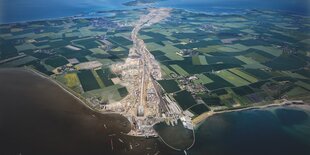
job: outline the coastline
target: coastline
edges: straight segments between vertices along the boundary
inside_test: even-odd
[[[50,81],[55,84],[62,89],[67,93],[74,97],[76,99],[89,109],[95,112],[97,112],[103,114],[112,114],[110,113],[118,114],[124,117],[130,122],[130,120],[127,116],[127,115],[121,112],[109,112],[103,111],[93,108],[89,102],[84,97],[77,93],[73,91],[65,85],[61,83],[52,77],[46,75],[42,73],[41,72],[29,67],[24,67],[26,70],[31,72],[41,77]],[[148,135],[142,134],[142,135],[131,133],[135,131],[131,128],[131,130],[127,133],[122,133],[120,134],[125,134],[129,136],[138,137],[148,137]],[[159,133],[158,135],[155,131],[156,135],[151,135],[150,137],[154,138],[158,138]],[[185,149],[187,150],[192,147],[195,143],[195,140],[191,143],[190,147],[189,147]],[[195,133],[193,129],[192,131],[193,137],[195,137]],[[182,151],[182,149],[176,149],[172,147],[169,148],[173,148],[175,150]],[[156,22],[160,21],[162,17],[159,17],[160,20],[155,20]],[[167,146],[171,146],[169,144],[165,143]],[[152,124],[152,128],[154,125],[155,124]],[[165,141],[162,139],[161,137],[162,141]],[[135,30],[134,28],[133,33]]]
[[[32,68],[28,67],[24,67],[25,70],[35,74],[36,75],[41,77],[42,78],[46,79],[54,84],[55,84],[68,94],[75,98],[76,99],[85,106],[89,109],[95,112],[101,113],[100,112],[90,107],[88,104],[79,97],[69,90],[68,89],[70,88],[67,88],[55,80],[48,76]]]
[[[45,79],[46,79],[54,84],[55,84],[68,94],[75,98],[76,99],[83,105],[89,109],[97,113],[102,114],[117,114],[122,116],[126,118],[128,118],[127,117],[123,115],[124,114],[118,112],[104,111],[100,111],[91,107],[83,97],[76,93],[71,91],[70,88],[68,88],[62,84],[57,81],[58,80],[53,79],[34,69],[29,67],[24,67],[25,70],[30,72]],[[126,120],[130,121],[128,119]]]
[[[8,22],[0,22],[0,25],[4,25],[15,24],[22,24],[30,22],[35,22],[46,21],[57,20],[61,20],[67,18],[71,18],[76,17],[83,14],[84,13],[80,13],[80,14],[71,15],[65,16],[53,17],[33,19],[25,20],[16,21]]]
[[[94,10],[82,11],[78,13],[75,13],[71,15],[67,15],[54,17],[45,17],[33,19],[29,19],[13,21],[1,21],[0,19],[0,25],[20,24],[22,24],[30,22],[50,21],[55,20],[62,20],[68,18],[79,18],[81,16],[86,15],[92,13],[107,13],[115,11],[125,11],[133,9],[142,9],[149,8],[146,6],[140,6],[134,7],[124,6],[126,7],[118,8],[114,8],[99,10]]]
[[[24,67],[25,69],[26,70],[31,72],[41,77],[50,81],[58,86],[66,92],[81,102],[85,106],[93,111],[97,112],[101,114],[119,114],[125,117],[124,115],[123,115],[119,112],[115,112],[99,111],[90,107],[87,103],[77,96],[72,92],[68,90],[70,88],[67,88],[61,84],[59,82],[36,70],[28,67]],[[290,102],[289,100],[285,100],[284,102],[268,104],[262,105],[252,106],[236,109],[230,109],[221,111],[213,112],[207,112],[203,114],[200,115],[208,114],[208,117],[204,119],[206,119],[214,115],[225,113],[242,111],[247,110],[262,109],[274,107],[278,107],[286,105],[298,105]],[[196,124],[194,124],[195,126],[199,124],[200,124],[200,122]],[[307,104],[308,105],[307,103],[303,103],[303,104]],[[194,121],[197,117],[196,118],[192,120]],[[142,136],[137,136],[140,137]]]
[[[75,13],[69,13],[72,15],[65,15],[50,17],[40,17],[32,19],[13,20],[9,20],[5,21],[0,20],[0,25],[14,24],[30,22],[34,22],[46,20],[54,20],[67,18],[74,17],[94,12],[106,12],[113,11],[117,10],[118,11],[136,9],[141,9],[146,8],[150,5],[148,4],[140,6],[127,6],[123,4],[122,5],[116,6],[112,8],[101,8],[82,10]],[[284,13],[288,13],[293,14],[299,16],[308,16],[310,15],[310,11],[308,10],[296,11],[301,9],[289,9],[281,8],[275,9],[267,8],[263,9],[263,8],[252,7],[248,8],[239,7],[233,6],[235,7],[228,7],[210,6],[209,9],[232,9],[241,11],[244,10],[255,10],[257,9],[265,11],[278,11]],[[151,4],[154,8],[166,7],[177,10],[183,10],[194,13],[200,13],[207,14],[207,16],[210,12],[212,14],[215,12],[211,12],[203,11],[208,9],[207,7],[203,9],[196,9],[195,7],[191,8],[186,5],[187,4],[180,5],[176,5],[168,6],[171,4],[163,4],[159,3],[162,1],[158,1],[156,2]],[[127,2],[132,2],[128,0]]]
[[[212,116],[225,113],[243,111],[245,110],[262,109],[274,107],[279,107],[287,105],[294,105],[298,106],[299,104],[290,103],[284,102],[280,102],[282,103],[275,103],[267,105],[263,105],[248,107],[239,109],[227,110],[216,112],[211,113],[213,114],[207,113],[201,114],[204,115],[208,114],[207,115],[203,120],[196,124],[193,123],[194,127],[194,129],[192,130],[194,138],[192,145],[187,148],[188,149],[183,150],[175,148],[166,143],[160,135],[157,136],[159,137],[150,137],[153,138],[159,138],[165,145],[174,150],[179,151],[186,151],[191,149],[195,144],[196,134],[195,130],[208,118]],[[89,109],[100,114],[118,114],[124,117],[129,121],[126,116],[125,116],[118,112],[105,112],[96,110],[91,107],[80,98],[73,93],[67,90],[69,88],[65,88],[62,84],[59,84],[58,82],[44,74],[32,68],[26,67],[22,67],[24,68],[17,68],[34,74],[35,75],[45,79],[55,84],[66,92],[72,96]],[[123,134],[128,136],[141,138],[142,137],[146,137],[142,135],[134,135],[128,134],[130,131],[127,133],[122,132],[119,134]],[[300,105],[310,105],[306,103],[302,104]]]
[[[167,146],[168,150],[172,149],[178,151],[187,155],[187,151],[191,154],[193,150],[199,148],[199,143],[203,140],[200,140],[201,136],[201,131],[205,131],[203,127],[207,126],[213,128],[212,124],[211,122],[219,117],[233,116],[237,115],[237,116],[241,115],[243,118],[247,118],[247,114],[258,113],[263,112],[270,111],[274,112],[279,109],[280,110],[288,108],[294,108],[298,109],[300,107],[306,109],[310,108],[310,100],[307,100],[308,97],[304,98],[292,98],[266,101],[250,104],[244,104],[233,107],[229,106],[217,108],[213,108],[205,102],[206,107],[211,107],[208,112],[204,112],[201,114],[194,117],[190,117],[188,122],[192,124],[191,133],[187,134],[189,135],[193,134],[193,137],[184,139],[193,143],[190,146],[186,144],[186,148],[180,147],[174,143],[177,141],[181,141],[181,138],[177,138],[180,136],[175,136],[176,133],[172,132],[166,132],[172,135],[168,135],[168,139],[164,136],[155,131],[155,136],[149,136],[145,133],[141,134],[134,134],[135,128],[131,123],[131,119],[125,112],[120,112],[117,108],[111,109],[101,108],[110,104],[101,104],[99,106],[84,94],[83,87],[81,90],[83,91],[75,91],[69,84],[68,86],[68,81],[57,80],[59,79],[55,76],[46,74],[37,69],[33,67],[27,66],[21,66],[17,68],[2,68],[7,70],[14,69],[11,71],[15,72],[24,71],[24,73],[28,73],[33,75],[33,79],[38,79],[33,81],[42,81],[39,79],[43,79],[48,87],[45,87],[46,92],[49,93],[47,88],[55,86],[59,88],[57,92],[59,92],[64,96],[70,98],[76,102],[71,107],[75,108],[78,107],[84,111],[88,111],[87,114],[90,118],[97,120],[97,118],[105,117],[108,122],[102,121],[100,122],[104,122],[104,128],[107,129],[105,125],[114,124],[122,129],[122,125],[130,122],[126,127],[126,130],[123,132],[118,132],[108,126],[108,130],[112,130],[113,134],[108,135],[111,140],[112,149],[113,151],[113,146],[112,139],[115,140],[118,136],[123,137],[127,136],[134,138],[139,138],[145,140],[149,138],[155,141],[155,140],[163,143],[159,143]],[[78,14],[70,16],[56,17],[36,20],[22,21],[18,21],[11,23],[0,23],[0,25],[6,26],[10,24],[27,23],[42,21],[52,21],[56,20],[60,21],[78,19],[97,18],[99,15],[105,18],[106,13],[101,14],[99,13],[92,17],[87,17],[88,11],[82,14]],[[191,11],[184,8],[179,8],[171,7],[171,10],[175,13],[180,12],[177,10],[188,12],[192,15],[200,14],[204,14],[209,15],[206,8],[206,11],[193,10]],[[56,97],[53,97],[64,101],[66,101],[59,96],[52,93],[50,93]],[[126,142],[126,138],[124,143],[121,139],[120,143],[128,144],[132,147],[130,142]],[[161,122],[150,124],[154,129],[156,124]],[[171,138],[175,138],[175,142],[168,140]],[[162,98],[163,95],[158,95],[157,93],[157,97]],[[107,14],[113,10],[106,10]],[[115,122],[118,120],[122,120],[121,123]],[[111,117],[112,115],[116,116],[116,119]],[[117,9],[117,11],[122,11],[122,9]],[[23,78],[23,76],[20,77],[14,76],[18,78]],[[181,110],[182,114],[186,111]],[[106,94],[110,94],[107,90]],[[35,94],[37,97],[41,95]],[[49,101],[49,99],[45,99],[45,101]],[[293,115],[285,115],[290,117]],[[230,123],[234,121],[226,121]],[[132,104],[132,101],[127,103]],[[208,132],[208,134],[212,133],[213,132]],[[116,137],[112,137],[115,135],[116,132]],[[239,10],[243,10],[241,7]],[[132,90],[127,92],[133,92]],[[204,146],[210,146],[209,144]],[[177,105],[179,103],[175,102]],[[223,14],[219,14],[220,16]],[[226,141],[225,139],[222,141]],[[87,108],[83,107],[86,106]]]
[[[2,94],[0,104],[1,108],[1,133],[5,133],[9,136],[1,136],[1,144],[0,154],[26,154],[45,154],[51,151],[57,154],[87,154],[88,151],[91,154],[118,154],[124,149],[128,149],[130,143],[136,142],[143,146],[150,147],[157,141],[156,139],[144,140],[148,143],[141,143],[142,138],[132,137],[122,133],[126,133],[130,131],[129,123],[127,119],[118,114],[99,114],[79,103],[80,101],[63,91],[59,86],[47,79],[29,70],[21,68],[0,68],[1,73],[0,82],[3,86],[1,89]],[[114,142],[113,146],[118,149],[111,150],[111,146],[109,142],[112,138]],[[142,148],[136,148],[131,152],[141,152]],[[147,152],[152,152],[158,148],[153,147]],[[14,143],[10,143],[12,139],[14,136]]]
[[[164,139],[163,137],[162,139],[162,135],[161,137],[159,133],[158,135],[159,139],[166,145],[170,148],[177,151],[184,151],[189,150],[195,145],[196,139],[196,134],[194,129],[192,130],[190,131],[192,131],[193,139],[192,144],[184,150],[176,148],[168,144]]]
[[[263,109],[275,107],[282,107],[288,105],[310,105],[306,103],[305,103],[301,100],[296,101],[296,100],[291,101],[289,100],[283,100],[282,102],[269,104],[261,105],[252,106],[236,109],[231,109],[220,111],[215,112],[211,111],[212,112],[206,112],[193,119],[192,122],[195,128],[199,127],[201,123],[202,123],[208,118],[212,116],[225,113],[236,112],[248,110]]]
[[[67,18],[77,18],[83,15],[95,12],[100,12],[100,10],[92,11],[88,10],[90,11],[86,11],[78,13],[71,15],[67,15],[55,17],[51,17],[32,19],[26,20],[28,19],[24,20],[4,22],[0,21],[0,25],[18,24],[21,24],[31,22],[37,22],[46,21],[59,20],[63,20]],[[106,9],[108,10],[104,10],[107,11],[112,11],[116,9]],[[120,9],[118,10],[117,8],[117,11],[127,10],[125,9]]]

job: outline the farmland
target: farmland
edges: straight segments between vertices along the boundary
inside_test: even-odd
[[[188,92],[184,90],[175,94],[177,95],[174,97],[179,104],[183,110],[185,110],[196,104],[196,102],[189,92]]]
[[[105,87],[107,87],[113,85],[113,81],[112,83],[111,78],[114,78],[112,77],[116,75],[114,75],[107,69],[105,70],[98,70],[96,71],[100,78],[103,82]]]
[[[173,80],[160,80],[162,81],[158,81],[158,82],[163,88],[167,93],[172,93],[180,90],[180,88],[178,86],[177,82]]]
[[[116,14],[121,16],[114,19],[77,18],[77,19],[64,18],[55,20],[33,21],[26,24],[18,24],[14,25],[8,24],[1,25],[0,32],[1,32],[0,41],[0,67],[16,67],[27,66],[37,70],[53,78],[88,99],[93,98],[109,100],[110,93],[118,94],[111,98],[113,100],[119,100],[125,97],[128,93],[126,87],[113,83],[112,78],[119,78],[115,74],[110,71],[110,64],[122,62],[127,57],[129,48],[132,44],[131,40],[128,40],[128,31],[122,30],[117,25],[118,21],[127,17],[132,16],[132,20],[135,20],[136,14],[140,14],[143,10],[136,10],[125,16],[120,12]],[[90,62],[91,61],[96,61],[100,63],[100,68],[92,68],[92,66],[85,66],[86,69],[82,70],[76,66],[82,63]],[[98,92],[107,92],[104,95]]]
[[[96,89],[99,89],[100,87],[91,71],[85,70],[86,71],[82,71],[78,73],[78,76],[80,80],[84,91],[88,91]]]
[[[283,12],[268,12],[257,10],[242,10],[243,14],[238,13],[225,15],[217,14],[201,14],[179,9],[173,9],[169,18],[157,24],[141,29],[138,35],[145,43],[146,47],[160,64],[162,77],[157,81],[162,89],[171,96],[172,100],[178,103],[179,107],[192,113],[195,117],[211,110],[237,108],[244,105],[249,106],[257,104],[271,103],[275,100],[286,99],[304,99],[309,94],[310,62],[309,53],[310,49],[309,42],[309,18],[297,15],[288,15]],[[145,14],[146,9],[135,9],[124,12],[116,10],[112,11],[113,17],[104,16],[110,11],[103,13],[95,12],[96,17],[80,18],[62,18],[57,20],[37,21],[28,22],[24,24],[5,24],[0,26],[0,67],[18,67],[27,66],[37,70],[55,79],[94,103],[107,103],[121,100],[131,93],[120,81],[125,77],[111,69],[112,65],[124,63],[133,44],[130,37],[133,26],[140,15]],[[95,62],[96,66],[90,62]]]
[[[249,15],[240,15],[238,14],[230,16],[212,15],[197,15],[191,12],[184,12],[181,10],[174,10],[174,12],[168,21],[143,31],[142,35],[147,45],[151,52],[160,63],[164,74],[164,78],[169,81],[175,80],[181,90],[176,92],[174,97],[183,110],[193,105],[191,101],[184,102],[185,99],[180,98],[180,93],[193,96],[195,101],[203,101],[204,104],[213,108],[227,108],[239,106],[244,104],[249,105],[259,102],[279,99],[279,96],[270,95],[269,92],[278,93],[282,96],[291,97],[306,94],[305,92],[307,85],[302,85],[298,79],[307,80],[309,71],[306,66],[309,65],[309,57],[306,56],[308,47],[297,43],[298,41],[305,42],[302,32],[299,28],[307,23],[292,24],[288,24],[297,29],[289,29],[297,35],[293,37],[287,33],[286,28],[278,28],[279,23],[283,23],[287,24],[287,21],[282,21],[274,22],[273,18],[277,19],[285,15],[279,14],[271,16],[265,21],[269,26],[254,22],[251,20],[265,16],[265,12],[261,12],[252,10],[247,12]],[[179,55],[181,54],[174,55],[181,50],[190,50],[189,54]],[[293,15],[285,20],[292,20],[295,18],[306,19],[303,17],[296,17]],[[277,89],[282,89],[278,92],[273,91],[275,84]],[[173,92],[167,88],[163,88],[170,93]],[[203,86],[207,91],[200,90]],[[192,110],[194,114],[200,113]],[[229,20],[229,24],[224,22]],[[176,86],[170,86],[172,89]],[[190,93],[184,93],[185,90]],[[164,30],[160,29],[165,26]]]
[[[59,56],[54,56],[56,57],[52,57],[46,60],[45,62],[46,64],[51,66],[54,67],[62,66],[68,64],[66,63],[70,63],[63,57]]]

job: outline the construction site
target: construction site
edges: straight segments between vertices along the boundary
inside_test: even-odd
[[[170,9],[163,8],[159,9],[149,9],[150,13],[141,17],[132,30],[131,38],[133,42],[133,45],[129,52],[128,58],[126,59],[125,63],[111,66],[112,71],[121,75],[121,82],[128,90],[129,94],[121,101],[109,104],[104,106],[103,110],[119,112],[123,115],[128,118],[132,125],[132,129],[129,135],[151,137],[156,137],[157,134],[153,128],[154,124],[164,121],[170,125],[175,125],[178,119],[182,118],[183,124],[190,129],[192,129],[191,121],[189,117],[186,119],[182,114],[181,108],[166,95],[162,91],[162,89],[156,80],[161,80],[161,71],[159,63],[155,59],[153,55],[148,50],[143,40],[137,37],[139,31],[144,27],[146,27],[163,20],[169,16]]]

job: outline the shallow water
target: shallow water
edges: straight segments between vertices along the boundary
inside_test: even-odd
[[[180,150],[186,150],[192,146],[194,142],[194,135],[193,131],[185,128],[180,120],[178,120],[177,124],[173,125],[175,126],[168,125],[164,122],[160,123],[155,125],[154,128],[156,131],[166,143],[168,145],[173,149]]]
[[[55,18],[70,16],[101,10],[109,10],[132,9],[136,7],[128,7],[121,4],[130,0],[58,0],[48,0],[50,1],[42,0],[0,0],[0,23],[7,23],[25,21]],[[239,9],[254,9],[281,10],[297,13],[297,14],[310,15],[310,1],[306,0],[234,0],[180,0],[176,2],[175,0],[168,0],[155,4],[155,6],[162,7],[166,7],[187,9],[193,11],[211,12],[224,13],[231,13],[243,11]]]
[[[57,86],[49,81],[35,75],[31,72],[19,69],[0,69],[0,154],[64,154],[98,154],[117,155],[126,154],[130,155],[151,154],[155,154],[158,150],[161,155],[180,155],[185,153],[174,151],[169,148],[158,139],[153,137],[149,139],[125,136],[119,132],[129,132],[129,125],[127,119],[117,114],[100,114],[93,112]],[[188,152],[189,155],[202,155],[206,154],[211,155],[262,155],[273,155],[277,154],[286,155],[306,155],[310,154],[310,109],[308,104],[303,106],[275,107],[266,109],[254,110],[249,110],[225,113],[210,117],[197,128],[196,133],[196,143]],[[177,132],[172,128],[162,128],[171,145],[178,146],[187,146],[189,141],[185,141],[187,136],[191,139],[189,132]],[[113,151],[111,147],[111,140],[113,144]],[[130,145],[134,146],[131,151]],[[120,143],[119,138],[124,141]],[[106,123],[107,129],[104,126]]]
[[[196,142],[195,146],[190,150],[191,154],[201,154],[201,152],[208,154],[226,155],[228,154],[249,155],[247,154],[256,155],[273,155],[277,154],[286,155],[308,155],[310,152],[310,122],[309,118],[310,110],[310,106],[308,105],[302,108],[290,107],[277,107],[261,110],[247,110],[243,111],[226,113],[210,117],[198,128]]]
[[[99,114],[87,108],[70,95],[66,93],[59,87],[47,80],[35,75],[32,72],[19,69],[0,69],[0,82],[1,86],[0,91],[0,155],[13,154],[57,154],[92,154],[90,155],[101,154],[115,155],[124,154],[146,154],[144,153],[154,154],[159,149],[163,152],[170,154],[170,149],[158,141],[158,139],[148,139],[125,136],[121,132],[126,133],[130,131],[130,124],[126,118],[117,114]],[[132,151],[130,148],[130,143],[133,147]],[[122,143],[119,138],[123,141]]]
[[[121,4],[127,0],[103,0],[101,1],[95,0],[40,0],[0,0],[0,23],[8,23],[15,22],[36,20],[43,19],[56,18],[69,16],[78,15],[84,13],[88,13],[93,11],[102,10],[124,9],[127,8]]]

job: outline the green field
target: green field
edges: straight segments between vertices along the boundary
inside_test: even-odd
[[[112,78],[115,76],[107,69],[104,70],[100,69],[98,70],[96,70],[96,72],[103,83],[104,87],[106,87],[114,85],[114,84],[111,79]]]
[[[99,84],[98,84],[96,79],[92,73],[92,71],[90,70],[83,70],[77,73],[79,80],[80,81],[84,91],[85,92],[96,89],[99,89],[100,88]]]
[[[205,84],[211,83],[214,81],[212,80],[205,75],[203,74],[199,74],[197,75],[196,75],[198,79],[194,81],[194,83],[198,83]]]
[[[236,87],[231,89],[235,92],[233,93],[235,93],[240,96],[244,96],[255,92],[249,87],[247,86],[242,86],[240,87]]]
[[[213,81],[213,82],[205,84],[206,87],[210,90],[214,90],[227,87],[233,87],[234,85],[222,78],[214,74],[208,74],[207,77]]]
[[[168,67],[164,65],[160,65],[162,71],[161,71],[164,77],[170,77],[171,74],[175,74],[176,73],[168,68]]]
[[[115,37],[110,37],[108,40],[119,45],[124,46],[132,45],[133,44],[132,41],[129,40],[123,37],[119,36],[113,36]]]
[[[295,83],[297,85],[308,90],[309,92],[310,90],[310,84],[302,81],[299,81]]]
[[[69,63],[64,57],[60,56],[53,56],[55,57],[51,57],[46,60],[45,59],[45,64],[49,65],[56,68],[57,67],[65,65]]]
[[[219,97],[202,97],[202,99],[207,105],[212,107],[215,106],[222,106],[223,104],[222,105],[221,101]]]
[[[21,44],[23,45],[18,45],[14,47],[18,50],[17,51],[21,52],[22,51],[29,50],[33,50],[37,48],[37,47],[32,44]]]
[[[237,87],[247,85],[251,83],[247,81],[228,71],[229,70],[222,70],[224,71],[220,71],[220,72],[216,74],[220,77],[224,79],[230,83]]]
[[[298,69],[303,67],[308,63],[293,55],[289,56],[282,55],[269,62],[266,62],[265,65],[275,70],[289,70]]]
[[[124,97],[128,95],[128,91],[127,91],[126,87],[121,87],[123,88],[118,88],[118,92],[120,96],[120,97]]]
[[[189,109],[195,116],[209,110],[207,106],[212,106],[212,110],[216,110],[228,108],[238,108],[243,105],[263,102],[270,103],[275,99],[280,99],[281,97],[307,99],[310,89],[309,81],[310,75],[309,65],[310,59],[310,42],[308,28],[310,24],[307,16],[281,12],[281,11],[267,11],[256,9],[242,10],[242,14],[205,14],[179,9],[175,9],[170,12],[170,17],[155,24],[143,27],[138,33],[138,38],[143,40],[147,48],[159,63],[161,68],[162,78],[158,82],[167,94],[173,96],[184,110]],[[35,69],[58,80],[69,88],[87,98],[96,98],[104,102],[111,102],[118,101],[131,93],[123,86],[118,83],[118,79],[123,79],[121,71],[116,70],[114,74],[109,68],[114,65],[123,64],[128,57],[130,48],[133,44],[131,37],[133,26],[142,15],[146,14],[150,10],[142,8],[101,12],[103,23],[99,17],[83,13],[77,18],[67,17],[56,19],[7,24],[0,25],[0,68],[28,66]],[[65,67],[70,59],[78,60],[77,64],[92,61],[102,62],[102,69],[79,71],[74,68]],[[193,51],[185,56],[178,55],[177,51],[191,49]],[[63,70],[58,74],[51,72],[58,68]],[[70,49],[68,45],[74,46],[80,49]]]
[[[179,91],[180,89],[177,82],[174,80],[159,80],[158,82],[164,90],[168,93],[173,93]]]
[[[246,57],[242,55],[238,55],[240,56],[235,56],[235,58],[236,58],[245,63],[247,63],[241,66],[244,66],[246,68],[258,69],[262,68],[266,68],[266,66],[265,66],[259,62],[258,62],[252,58],[253,57],[255,57],[255,59],[260,59],[262,60],[261,61],[265,62],[267,61],[261,59],[265,59],[263,58],[258,58],[253,55],[252,56],[252,57]],[[260,57],[260,55],[257,56]]]
[[[235,69],[231,69],[227,70],[230,71],[230,72],[235,74],[236,75],[237,75],[242,78],[252,83],[254,83],[258,81],[259,80],[254,77],[248,74],[247,74],[244,72],[240,70],[233,68]]]
[[[18,52],[17,50],[11,42],[0,39],[0,60],[5,59],[16,56],[18,56]]]
[[[189,110],[195,114],[197,116],[209,111],[211,110],[205,105],[203,104],[198,104],[194,106],[189,109]]]
[[[192,57],[192,61],[193,65],[208,65],[207,61],[205,57],[205,56],[200,55],[198,56],[194,56]]]
[[[181,91],[175,94],[177,95],[173,97],[175,98],[175,99],[182,109],[185,110],[192,106],[196,104],[196,101],[195,100],[189,92],[185,90],[184,90],[182,91]]]
[[[80,83],[78,77],[76,73],[71,73],[64,75],[65,80],[66,78],[66,85],[71,88],[79,85]]]
[[[97,82],[100,87],[100,88],[104,88],[105,86],[103,82],[95,70],[92,70],[92,73],[96,79]]]
[[[19,67],[30,63],[37,60],[38,59],[32,56],[25,56],[27,57],[23,57],[12,61],[10,61],[6,63],[0,64],[0,67]]]
[[[91,38],[86,38],[88,39],[83,39],[75,40],[74,39],[73,44],[79,46],[77,47],[81,47],[87,49],[97,48],[97,47],[101,45],[95,40],[97,39]]]
[[[310,91],[307,90],[301,87],[296,87],[287,92],[287,95],[290,97],[297,97],[307,95],[309,95]]]
[[[174,69],[179,75],[183,76],[187,76],[190,74],[188,73],[183,69],[179,66],[177,65],[170,65],[170,67]]]
[[[128,93],[126,88],[118,84],[114,85],[111,86],[107,87],[106,87],[102,89],[97,89],[89,91],[84,93],[83,96],[88,97],[98,97],[105,101],[108,101],[113,102],[121,100],[122,98],[126,96],[127,92]]]

